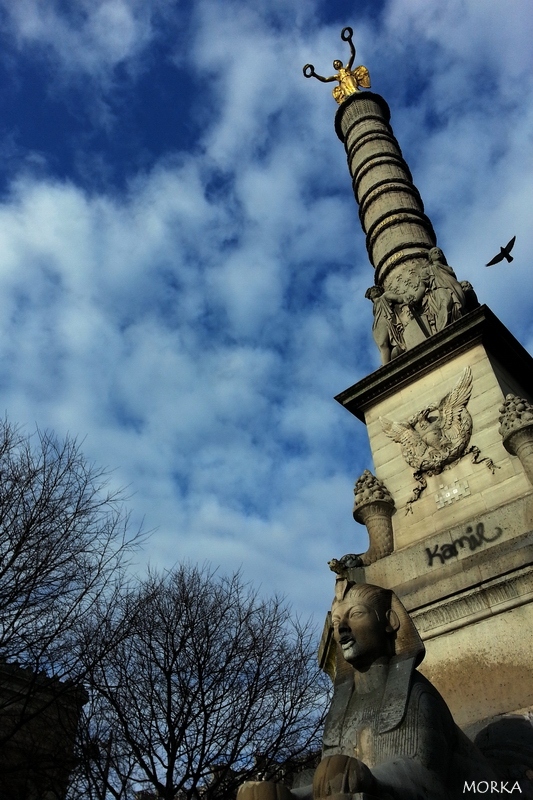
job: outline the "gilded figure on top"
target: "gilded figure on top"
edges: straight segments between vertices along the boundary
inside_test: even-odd
[[[349,27],[344,27],[341,33],[341,39],[349,43],[351,55],[345,67],[341,60],[337,59],[333,61],[333,68],[338,71],[333,76],[327,77],[322,76],[316,73],[313,64],[306,64],[303,69],[304,76],[308,78],[314,77],[323,82],[329,82],[338,81],[339,85],[334,88],[332,94],[337,103],[340,104],[349,96],[359,91],[359,87],[370,88],[371,84],[368,69],[362,65],[352,69],[355,58],[356,52],[352,39],[353,35],[353,29]]]

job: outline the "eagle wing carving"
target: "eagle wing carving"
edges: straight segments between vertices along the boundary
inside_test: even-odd
[[[440,402],[438,407],[442,434],[442,445],[450,448],[449,457],[457,456],[464,448],[468,442],[472,431],[472,419],[466,407],[472,393],[472,370],[467,366],[454,387]]]
[[[440,401],[438,405],[429,405],[405,422],[394,421],[380,416],[380,423],[385,434],[399,444],[404,460],[416,470],[430,474],[437,474],[447,465],[461,457],[469,441],[472,431],[472,419],[466,407],[472,393],[472,374],[468,365],[453,388]]]
[[[409,422],[397,422],[380,416],[380,422],[383,430],[389,438],[400,444],[402,455],[409,465],[418,470],[422,458],[427,449],[427,445]]]

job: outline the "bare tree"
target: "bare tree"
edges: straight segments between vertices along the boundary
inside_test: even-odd
[[[86,761],[85,788],[77,787],[78,797],[133,799],[142,788],[147,796],[169,799],[232,797],[239,783],[257,774],[259,768],[268,775],[289,762],[304,762],[320,747],[318,737],[327,701],[326,679],[319,671],[315,654],[316,646],[309,627],[291,619],[288,608],[278,599],[262,600],[236,574],[228,579],[207,568],[182,566],[163,575],[153,574],[136,590],[123,599],[122,638],[92,672],[87,731],[92,757]]]
[[[58,440],[53,434],[39,431],[29,437],[4,419],[0,424],[0,746],[2,775],[12,770],[15,782],[24,770],[24,752],[35,766],[39,761],[52,761],[53,735],[46,727],[52,719],[56,729],[67,718],[68,740],[72,739],[79,706],[83,698],[72,682],[81,681],[87,671],[103,654],[97,648],[110,646],[103,634],[96,643],[89,637],[97,618],[103,629],[111,632],[117,598],[121,595],[128,558],[139,537],[128,538],[128,520],[123,508],[121,494],[106,489],[106,472],[87,463],[74,439]],[[62,692],[68,695],[60,708],[58,702]]]

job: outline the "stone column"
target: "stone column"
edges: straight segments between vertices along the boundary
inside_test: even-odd
[[[436,245],[436,237],[431,222],[425,214],[421,196],[412,181],[411,174],[389,124],[390,112],[386,101],[377,94],[366,91],[352,95],[340,106],[335,119],[336,132],[345,146],[361,223],[366,235],[368,255],[375,269],[375,283],[396,290],[398,269],[403,273],[415,271],[417,265],[426,262],[428,250]]]
[[[377,479],[370,471],[366,470],[357,481],[354,488],[355,501],[353,511],[353,516],[356,521],[365,525],[369,536],[369,549],[359,557],[362,565],[366,566],[392,553],[393,549],[393,533],[391,517],[395,511],[395,503],[390,493],[382,482]]]
[[[499,431],[502,437],[504,447],[509,453],[518,457],[530,482],[533,484],[533,405],[526,400],[515,395],[508,394],[500,409],[500,426]]]

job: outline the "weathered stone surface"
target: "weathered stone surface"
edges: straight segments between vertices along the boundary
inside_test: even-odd
[[[430,800],[457,800],[461,797],[474,797],[475,788],[465,790],[465,782],[509,780],[514,764],[491,763],[482,753],[456,726],[444,700],[434,687],[415,667],[424,659],[424,646],[416,629],[405,608],[393,592],[374,585],[351,583],[343,578],[337,582],[331,614],[336,661],[334,693],[324,732],[322,759],[315,772],[313,784],[285,795],[277,793],[273,783],[258,789],[258,784],[246,785],[240,790],[238,800],[283,800],[292,796],[314,800],[366,797],[384,800],[412,800],[417,796]],[[533,753],[521,750],[518,768],[520,787],[529,790],[531,784],[525,771],[533,762]],[[493,750],[496,737],[487,735],[486,740]],[[512,759],[514,754],[508,750],[506,755]]]
[[[442,692],[461,726],[473,730],[495,715],[533,707],[533,689],[529,678],[532,653],[529,636],[523,634],[533,622],[533,495],[527,467],[531,449],[531,402],[524,399],[533,397],[533,359],[483,305],[368,377],[336,398],[349,410],[367,423],[376,476],[385,483],[395,500],[397,511],[392,520],[395,551],[382,559],[349,573],[350,577],[394,588],[416,621],[428,652],[422,669]],[[468,409],[473,421],[471,441],[500,468],[493,473],[464,456],[437,475],[427,477],[427,487],[408,515],[404,511],[412,490],[412,469],[403,458],[400,446],[384,434],[379,416],[404,421],[435,400],[437,387],[447,388],[467,365],[471,369],[473,381]],[[499,663],[498,681],[493,680]]]
[[[458,526],[437,534],[432,534],[422,541],[401,550],[395,550],[393,554],[366,567],[364,571],[367,580],[394,586],[410,610],[435,602],[439,598],[475,585],[482,580],[492,579],[501,574],[520,567],[533,560],[533,533],[523,533],[524,523],[531,513],[531,502],[519,500],[486,514],[479,523]]]
[[[386,486],[398,509],[393,518],[381,513],[387,540],[394,549],[378,559],[371,555],[344,557],[338,578],[393,587],[414,619],[428,651],[422,670],[444,694],[462,727],[476,732],[491,716],[533,711],[530,632],[533,616],[533,359],[485,306],[480,306],[471,283],[459,281],[436,244],[435,234],[389,124],[390,114],[386,101],[370,92],[348,98],[336,112],[336,130],[345,147],[369,257],[375,269],[374,284],[365,294],[373,304],[373,335],[380,352],[382,367],[335,398],[367,425],[376,480]],[[324,738],[324,753],[338,760],[324,763],[315,782],[315,797],[375,795],[381,797],[438,797],[438,788],[408,783],[375,785],[359,764],[364,761],[381,780],[373,766],[380,751],[379,730],[368,708],[364,726],[356,722],[359,702],[339,653],[355,648],[359,637],[338,637],[336,646],[330,619],[321,642],[321,661],[336,678],[333,709]],[[456,448],[443,428],[447,412],[439,402],[461,374],[471,375],[471,383],[460,410],[465,435]],[[354,517],[369,526],[370,509],[385,501],[356,498]],[[481,741],[507,758],[509,749],[498,737],[495,726]],[[448,787],[442,797],[465,796],[464,792]],[[407,748],[413,741],[407,732],[402,741]],[[527,784],[527,796],[533,797],[533,786]]]
[[[472,419],[466,407],[472,392],[472,370],[467,366],[452,389],[442,397],[419,409],[405,421],[390,420],[385,417],[380,417],[381,426],[386,435],[400,445],[402,455],[407,464],[417,472],[439,475],[446,466],[458,460],[463,454],[469,442],[472,431]]]
[[[444,632],[425,639],[428,656],[423,671],[446,698],[460,726],[466,728],[496,716],[533,705],[533,688],[531,684],[531,646],[529,632],[533,623],[533,580],[530,572],[521,576],[522,582],[527,584],[528,590],[522,597],[522,605],[512,598],[513,607],[506,606],[505,601],[497,602],[486,593],[469,606],[468,598],[460,598],[465,615],[462,625],[456,624],[448,633]],[[504,580],[498,587],[503,597],[520,587]],[[482,601],[491,602],[488,613],[481,607]],[[476,613],[485,615],[476,620]]]
[[[438,385],[438,374],[434,374],[434,370],[451,357],[478,344],[482,344],[488,354],[503,395],[511,393],[533,400],[533,358],[486,305],[482,305],[430,338],[425,340],[415,349],[403,354],[337,395],[335,399],[361,421],[365,422],[366,409],[378,401],[404,387],[416,373],[418,377],[433,374],[432,385]]]
[[[83,688],[21,668],[16,664],[0,660],[0,738],[2,745],[0,752],[0,799],[5,800],[55,798],[59,800],[65,797],[70,773],[75,768],[74,745],[81,708],[87,701],[87,694]]]
[[[505,449],[510,453],[518,457],[530,482],[533,483],[533,405],[523,398],[512,394],[507,394],[506,398],[500,409],[500,427],[499,431],[502,437]]]
[[[361,224],[365,233],[369,258],[375,269],[375,285],[365,294],[374,304],[373,333],[384,365],[462,316],[476,304],[475,294],[469,285],[468,297],[440,248],[435,247],[436,237],[397,141],[389,124],[390,114],[387,104],[379,95],[367,92],[353,94],[343,102],[336,116],[336,130],[345,147]]]
[[[357,480],[354,489],[354,501],[353,515],[355,520],[366,526],[369,537],[369,547],[367,551],[359,556],[358,565],[368,565],[392,552],[393,548],[393,531],[391,518],[395,511],[394,500],[384,483],[378,479],[369,471],[365,470],[361,477]]]
[[[524,495],[529,491],[529,484],[519,464],[513,462],[502,446],[498,432],[497,409],[502,397],[501,389],[487,354],[480,344],[442,364],[431,378],[413,378],[412,383],[368,409],[366,415],[371,448],[377,477],[384,481],[395,498],[398,511],[393,520],[395,548],[400,549],[415,541],[462,523],[469,524],[492,508]],[[420,408],[435,405],[435,382],[444,387],[451,386],[466,367],[472,374],[472,393],[468,403],[468,411],[473,421],[471,437],[467,441],[460,440],[456,459],[437,474],[432,475],[429,469],[424,473],[427,487],[416,503],[411,503],[416,485],[412,465],[408,464],[397,442],[391,440],[384,430],[380,418],[409,420],[419,414]],[[463,492],[453,504],[443,506],[439,498],[443,488],[456,482],[468,485],[469,492]],[[485,465],[478,463],[468,452],[472,446],[476,447],[484,458],[490,459]],[[486,467],[492,462],[496,465],[494,473]],[[442,457],[446,458],[448,450],[442,447]]]
[[[400,550],[417,541],[421,542],[433,535],[463,525],[476,525],[491,510],[526,496],[531,490],[531,485],[519,460],[511,456],[504,448],[499,430],[498,409],[511,385],[516,395],[523,375],[522,393],[533,390],[533,360],[485,306],[481,307],[355,385],[336,398],[349,410],[366,421],[376,476],[385,483],[395,500],[397,511],[392,521],[395,549]],[[425,474],[427,487],[412,507],[412,513],[405,514],[416,487],[412,466],[405,461],[401,447],[384,433],[380,417],[390,420],[405,421],[419,414],[420,410],[436,404],[457,381],[465,368],[471,369],[472,391],[467,408],[473,422],[471,437],[463,456],[437,475]],[[465,454],[473,445],[479,449],[481,456],[495,463],[494,474],[485,464],[473,463],[473,454]],[[458,488],[451,503],[442,503],[443,493]],[[522,531],[533,528],[533,520]]]
[[[424,213],[424,207],[418,191],[412,181],[410,172],[389,124],[390,114],[387,104],[380,96],[370,92],[364,92],[353,96],[340,107],[335,122],[337,133],[345,145],[356,200],[360,208],[361,223],[367,236],[367,248],[370,259],[376,270],[376,283],[383,285],[384,278],[401,264],[412,267],[426,260],[427,252],[437,243],[430,220]]]
[[[508,394],[499,409],[500,414],[499,419],[500,423],[500,427],[499,431],[504,441],[513,433],[523,428],[528,427],[533,425],[533,404],[522,398],[512,394]]]
[[[442,693],[461,727],[477,730],[482,722],[497,714],[515,712],[533,705],[533,687],[530,680],[531,647],[529,634],[525,635],[533,612],[533,499],[531,493],[504,506],[489,511],[476,522],[454,527],[399,550],[363,568],[347,570],[348,579],[395,587],[396,592],[410,612],[427,647],[427,656],[422,669]],[[326,625],[321,646],[321,658],[331,674],[334,647],[330,625]],[[493,681],[496,663],[503,665],[497,682]],[[493,668],[485,669],[485,650]]]

